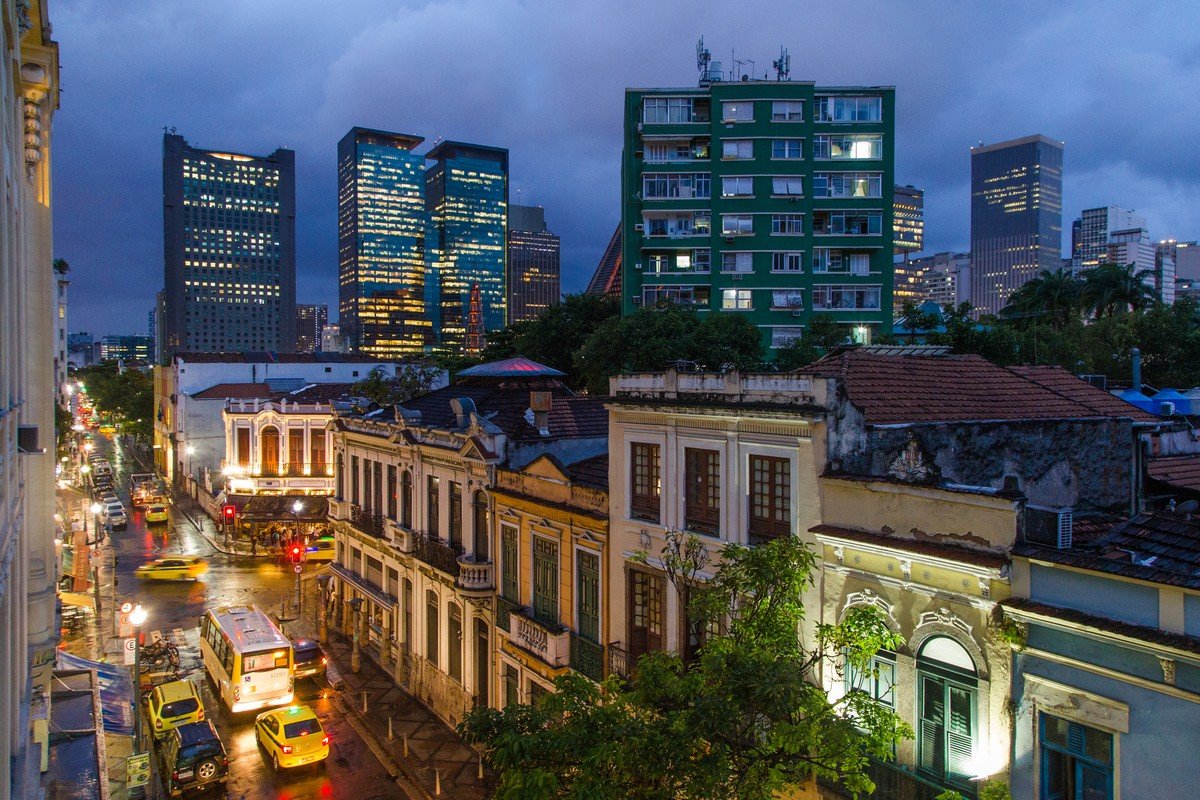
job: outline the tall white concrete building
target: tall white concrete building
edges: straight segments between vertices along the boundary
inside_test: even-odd
[[[0,147],[4,153],[0,161],[0,752],[0,797],[38,798],[41,766],[47,754],[49,693],[58,633],[55,605],[56,557],[54,539],[54,385],[56,276],[52,269],[51,160],[51,124],[58,102],[58,46],[50,37],[50,25],[43,0],[0,0],[0,113]]]

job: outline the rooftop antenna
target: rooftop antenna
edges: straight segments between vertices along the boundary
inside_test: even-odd
[[[773,66],[777,74],[777,80],[782,81],[787,80],[790,72],[790,56],[786,48],[781,45],[780,56],[778,60],[773,61]]]
[[[709,81],[709,67],[711,60],[711,54],[709,50],[704,47],[704,37],[700,35],[696,48],[696,52],[697,68],[700,74],[700,82],[703,83]]]

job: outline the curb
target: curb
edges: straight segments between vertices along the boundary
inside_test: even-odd
[[[433,796],[421,785],[418,778],[390,752],[384,741],[377,735],[361,717],[361,713],[339,693],[334,699],[343,716],[379,761],[391,778],[413,798],[423,798],[427,800],[433,800]]]

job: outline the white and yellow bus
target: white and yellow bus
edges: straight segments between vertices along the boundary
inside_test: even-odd
[[[205,669],[212,680],[222,701],[235,713],[288,704],[294,698],[294,660],[291,644],[263,611],[252,605],[224,606],[210,611],[201,618],[200,631],[201,652]]]

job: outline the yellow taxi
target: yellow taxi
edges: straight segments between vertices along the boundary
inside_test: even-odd
[[[300,766],[324,761],[328,757],[330,738],[324,731],[314,711],[309,706],[291,706],[264,712],[256,717],[255,728],[258,743],[264,748],[275,770]]]
[[[135,570],[136,577],[147,580],[197,580],[208,571],[208,563],[203,559],[196,556],[167,556],[144,564]]]
[[[160,504],[152,504],[147,506],[145,514],[145,520],[147,524],[152,524],[169,522],[169,513],[166,505]]]
[[[334,537],[322,537],[309,544],[306,549],[306,560],[310,562],[330,562],[334,560],[336,555],[336,547]]]
[[[180,725],[202,721],[206,718],[201,700],[193,682],[189,680],[180,680],[161,684],[154,687],[147,699],[147,719],[156,738],[161,738]]]

